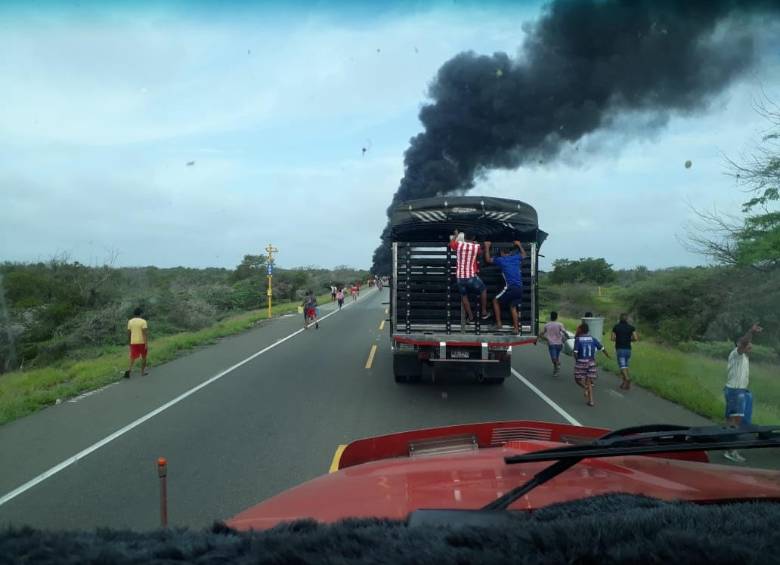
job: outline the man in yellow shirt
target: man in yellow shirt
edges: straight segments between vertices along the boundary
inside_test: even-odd
[[[143,312],[141,308],[136,308],[134,312],[135,317],[129,320],[127,327],[130,351],[129,369],[124,373],[124,378],[129,378],[135,361],[138,357],[142,358],[141,374],[146,376],[148,332],[148,325],[146,320],[141,317]]]

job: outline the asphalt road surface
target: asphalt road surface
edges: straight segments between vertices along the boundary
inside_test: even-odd
[[[588,407],[571,377],[571,359],[564,358],[562,376],[553,378],[545,346],[514,348],[514,376],[501,386],[480,385],[460,376],[430,384],[401,385],[394,383],[385,312],[388,290],[364,292],[358,301],[326,317],[318,329],[301,330],[303,316],[295,315],[267,321],[248,331],[151,370],[147,377],[137,376],[0,427],[0,525],[21,524],[60,529],[101,527],[147,529],[159,526],[159,487],[156,458],[167,457],[170,525],[204,528],[215,520],[227,518],[268,497],[328,471],[336,448],[357,438],[422,427],[482,421],[525,419],[578,423],[612,428],[647,423],[708,424],[706,420],[636,387],[627,393],[617,390],[618,378],[603,373],[596,389],[596,407]],[[323,306],[323,316],[332,311],[332,305]],[[150,344],[150,361],[154,362],[154,343]]]

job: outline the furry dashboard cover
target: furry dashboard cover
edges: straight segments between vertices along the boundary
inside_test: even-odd
[[[303,564],[412,563],[531,563],[706,563],[710,565],[730,563],[780,563],[780,502],[747,502],[713,505],[663,502],[642,497],[623,495],[607,495],[551,506],[531,513],[511,512],[508,518],[490,526],[448,524],[411,526],[406,521],[350,520],[327,526],[308,521],[284,524],[266,532],[236,532],[218,523],[206,531],[168,530],[141,532],[108,530],[86,531],[45,531],[15,526],[0,532],[0,563],[204,563]]]

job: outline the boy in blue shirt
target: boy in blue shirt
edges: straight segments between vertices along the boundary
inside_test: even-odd
[[[512,318],[514,333],[519,335],[519,322],[518,309],[522,301],[522,260],[526,258],[526,253],[520,241],[514,241],[514,245],[519,249],[519,253],[511,253],[505,249],[501,249],[498,258],[490,255],[491,241],[485,241],[485,261],[489,264],[495,264],[501,269],[505,282],[505,287],[493,300],[493,306],[497,329],[502,329],[501,314],[501,306],[508,304]]]
[[[594,406],[592,386],[597,377],[597,371],[595,358],[598,351],[601,351],[605,356],[609,358],[608,354],[601,343],[595,338],[589,335],[589,328],[588,324],[583,322],[580,327],[582,334],[576,337],[573,352],[575,360],[574,374],[575,382],[584,389],[584,393],[588,406]]]

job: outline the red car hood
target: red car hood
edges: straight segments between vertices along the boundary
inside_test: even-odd
[[[318,478],[286,491],[235,516],[227,524],[237,529],[266,529],[284,521],[309,518],[322,522],[332,522],[351,517],[403,519],[412,511],[424,508],[478,509],[515,487],[522,484],[550,463],[505,464],[504,457],[562,445],[558,442],[534,440],[509,440],[499,447],[488,447],[434,455],[397,457],[358,464]],[[696,461],[638,456],[620,456],[603,459],[587,459],[515,502],[511,508],[516,510],[529,509],[600,494],[621,492],[671,500],[705,501],[754,498],[780,498],[780,472],[739,468]]]

